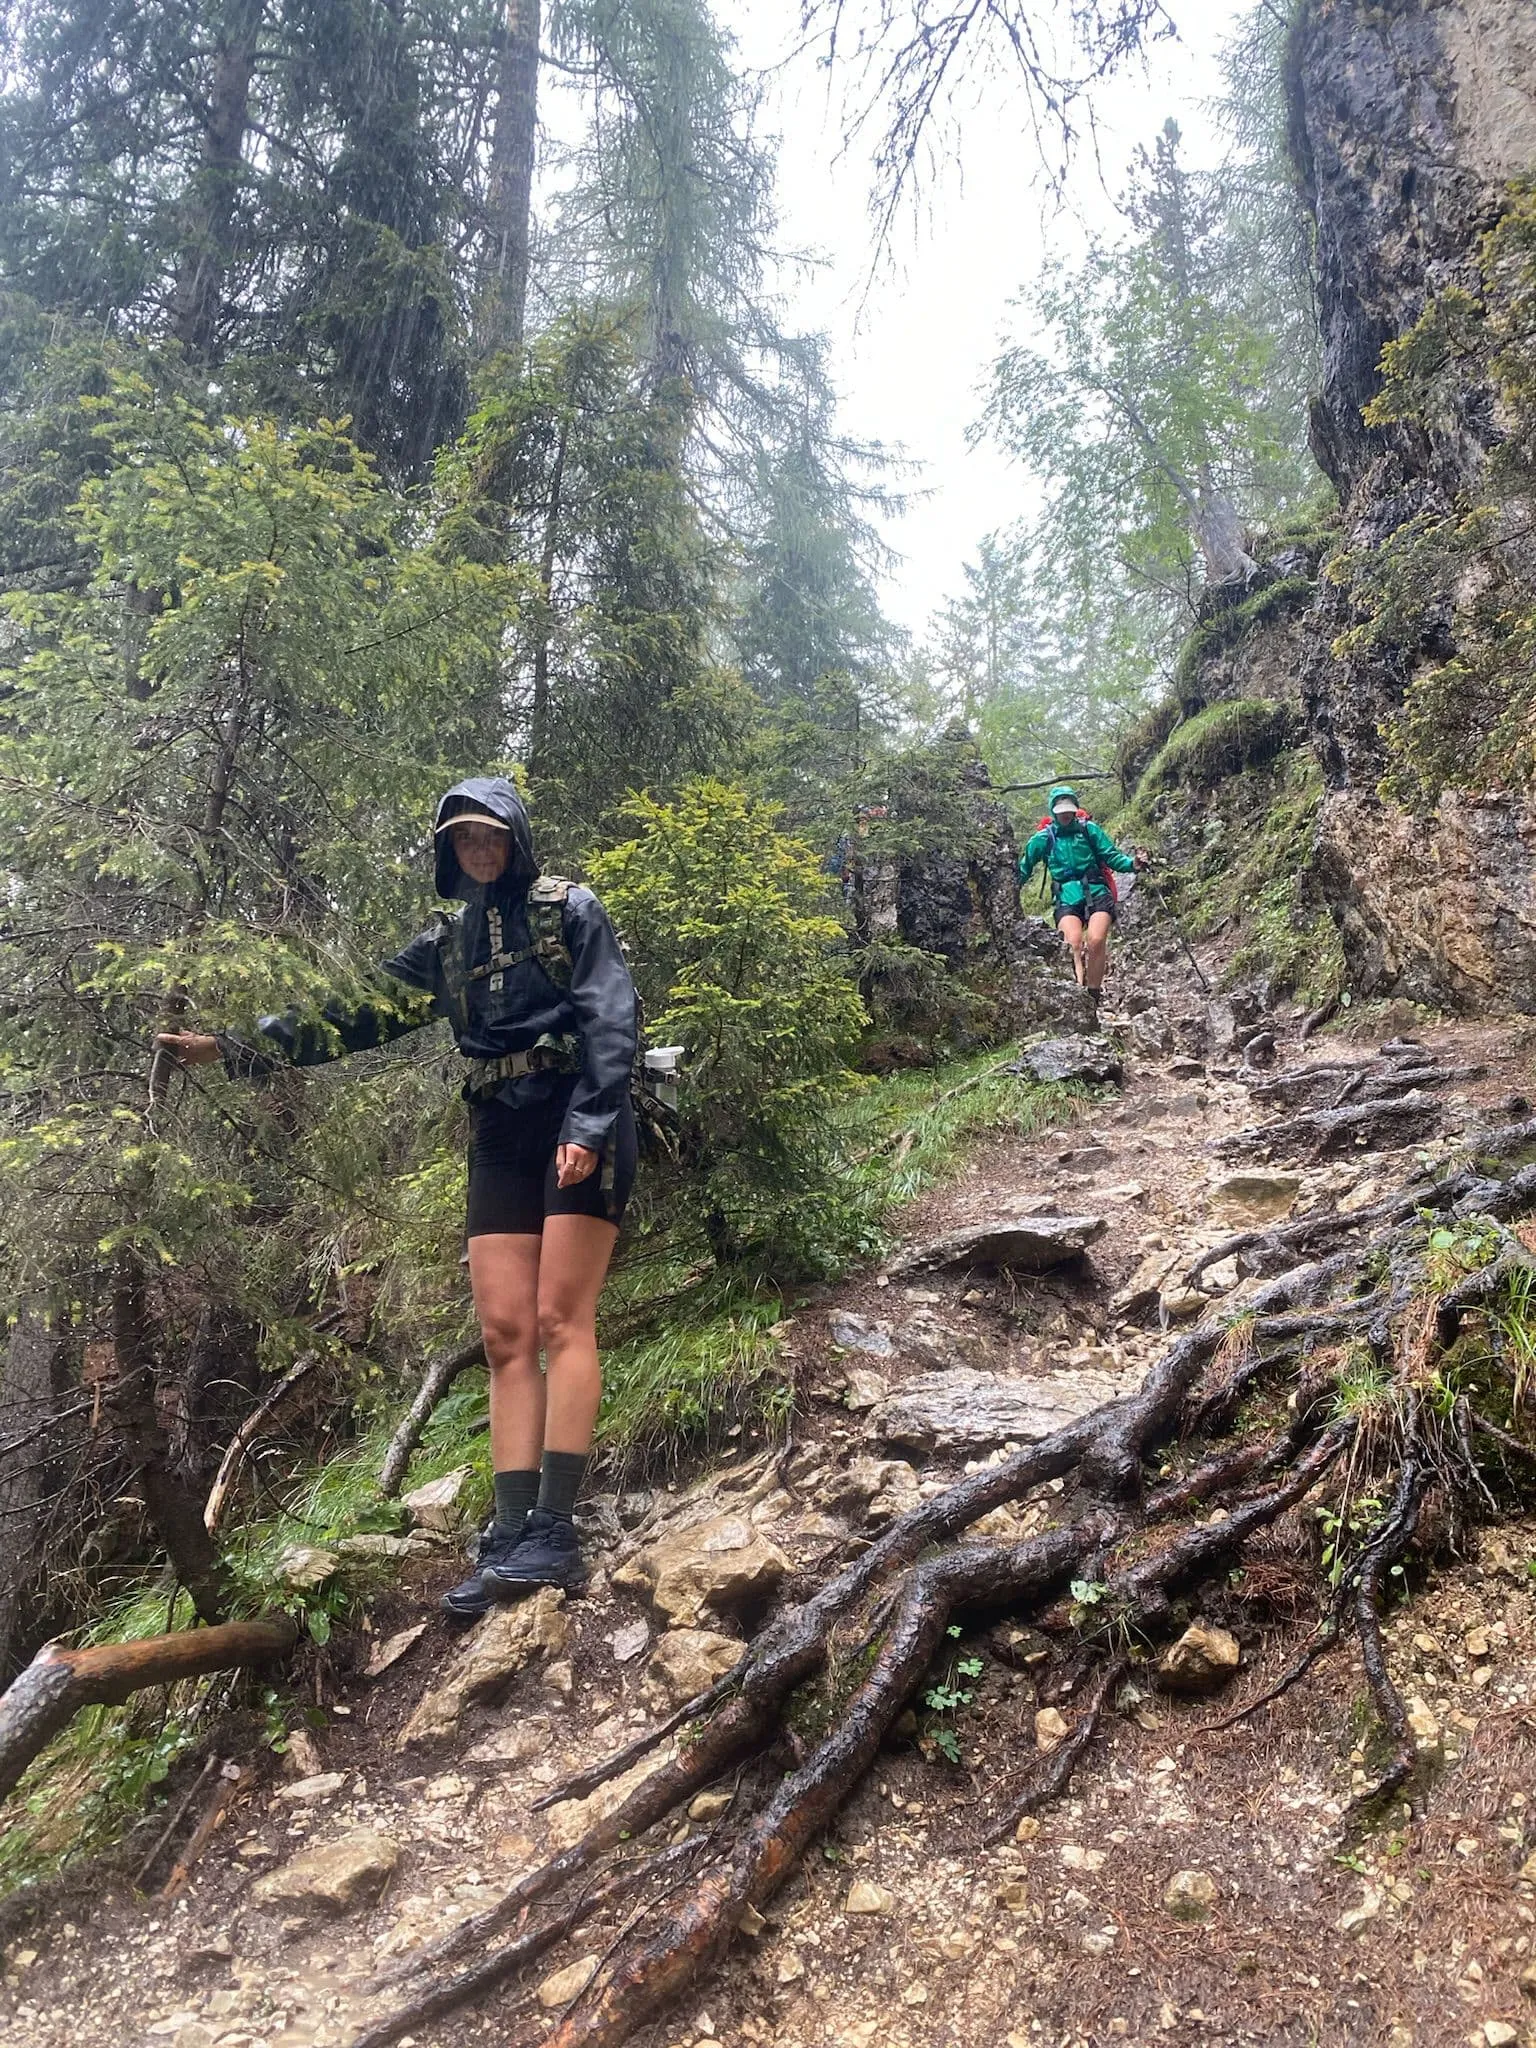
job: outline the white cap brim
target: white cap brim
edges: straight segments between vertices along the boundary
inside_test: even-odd
[[[489,826],[499,831],[510,833],[511,827],[504,821],[487,812],[470,810],[457,813],[434,829],[437,835],[463,824]]]

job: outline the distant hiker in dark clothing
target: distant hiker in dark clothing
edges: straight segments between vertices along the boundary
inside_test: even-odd
[[[1065,783],[1051,788],[1047,817],[1027,843],[1019,862],[1022,882],[1026,884],[1043,862],[1051,882],[1055,921],[1073,961],[1077,981],[1087,987],[1097,1003],[1107,968],[1109,934],[1118,910],[1112,873],[1138,871],[1149,865],[1149,856],[1139,848],[1128,854],[1081,808],[1075,790]]]
[[[291,1015],[261,1018],[262,1051],[227,1037],[190,1032],[163,1033],[156,1042],[186,1065],[223,1059],[232,1076],[260,1074],[279,1062],[303,1066],[373,1047],[445,1015],[469,1065],[465,1088],[471,1119],[468,1200],[469,1274],[489,1367],[496,1517],[484,1534],[475,1571],[444,1598],[450,1614],[467,1620],[540,1584],[577,1588],[585,1577],[571,1514],[588,1455],[601,1391],[595,1311],[636,1169],[637,1141],[630,1086],[637,1042],[637,1003],[628,967],[603,907],[589,890],[539,873],[525,807],[503,778],[472,778],[454,785],[438,804],[434,828],[436,889],[465,907],[412,939],[382,970],[420,995],[393,1006],[327,1007],[320,1026]]]

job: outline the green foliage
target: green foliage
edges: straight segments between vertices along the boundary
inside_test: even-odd
[[[112,467],[88,485],[77,516],[97,569],[83,589],[10,598],[12,677],[0,743],[11,916],[2,954],[11,997],[0,1020],[0,1076],[15,1111],[0,1157],[12,1220],[2,1255],[13,1287],[68,1295],[73,1269],[130,1246],[157,1262],[207,1261],[233,1284],[262,1257],[263,1237],[248,1228],[253,1204],[287,1206],[300,1159],[249,1096],[227,1107],[213,1082],[206,1113],[158,1119],[146,1112],[143,1072],[150,1032],[186,1016],[239,1029],[259,1011],[362,989],[365,964],[422,893],[421,820],[459,762],[482,751],[500,622],[518,587],[505,572],[446,564],[414,542],[408,522],[347,436],[327,423],[292,434],[265,420],[212,418],[139,376],[121,376],[95,412]],[[60,933],[70,933],[68,976],[58,977]]]
[[[827,1113],[853,1081],[846,1064],[864,1019],[841,925],[830,913],[828,880],[808,848],[778,831],[777,809],[723,783],[701,781],[685,786],[674,805],[638,796],[624,808],[635,835],[590,863],[594,883],[635,948],[636,968],[653,1038],[688,1048],[685,1146],[698,1171],[687,1187],[717,1256],[739,1258],[781,1242],[798,1202],[828,1174]]]
[[[1283,750],[1293,735],[1294,716],[1288,707],[1262,699],[1220,701],[1179,724],[1143,774],[1140,793],[1147,798],[1175,788],[1210,790],[1225,778],[1268,764]]]

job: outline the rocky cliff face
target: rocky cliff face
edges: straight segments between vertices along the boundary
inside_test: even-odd
[[[1445,515],[1476,489],[1502,425],[1488,385],[1471,376],[1431,426],[1368,427],[1361,414],[1378,389],[1381,349],[1415,325],[1430,299],[1456,286],[1477,290],[1479,240],[1508,202],[1510,180],[1536,169],[1536,5],[1530,0],[1312,0],[1296,30],[1293,112],[1315,219],[1325,374],[1312,419],[1313,449],[1340,492],[1345,553],[1370,554],[1411,521]],[[1326,784],[1317,840],[1319,877],[1343,928],[1353,983],[1365,993],[1393,991],[1459,1007],[1536,1010],[1536,810],[1520,797],[1484,789],[1446,795],[1432,818],[1413,820],[1380,798],[1385,733],[1417,671],[1456,653],[1452,604],[1430,609],[1411,642],[1336,654],[1337,637],[1359,618],[1358,594],[1347,580],[1325,585],[1309,624],[1302,676],[1307,718]]]

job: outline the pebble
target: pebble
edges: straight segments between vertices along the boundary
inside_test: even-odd
[[[1175,1872],[1165,1889],[1163,1896],[1164,1906],[1174,1918],[1189,1922],[1201,1922],[1208,1918],[1219,1899],[1219,1890],[1213,1877],[1207,1871],[1185,1869]]]
[[[585,1990],[598,1969],[599,1957],[594,1953],[583,1957],[546,1977],[537,1987],[536,1996],[539,2004],[547,2010],[554,2010],[568,2004]]]
[[[1046,1708],[1037,1711],[1034,1717],[1034,1731],[1037,1750],[1047,1753],[1057,1747],[1066,1738],[1070,1731],[1069,1724],[1056,1708]]]
[[[845,1900],[845,1912],[856,1915],[887,1915],[894,1912],[896,1902],[893,1894],[883,1887],[868,1880],[858,1879],[851,1884]]]
[[[799,1953],[790,1948],[780,1958],[776,1974],[778,1985],[787,1986],[801,1981],[805,1975],[805,1964]]]

